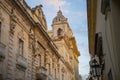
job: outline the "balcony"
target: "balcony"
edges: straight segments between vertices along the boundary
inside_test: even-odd
[[[19,55],[17,59],[17,65],[22,68],[25,69],[27,68],[27,60],[23,55]]]
[[[43,67],[38,68],[37,71],[36,75],[37,79],[44,80],[48,79],[47,78],[47,69],[46,68],[42,66]]]
[[[4,58],[5,60],[5,48],[6,46],[4,44],[0,43],[0,60],[1,62]]]

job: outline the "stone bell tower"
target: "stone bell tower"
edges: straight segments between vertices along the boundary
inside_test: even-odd
[[[71,35],[72,37],[72,32],[67,21],[67,18],[64,17],[61,10],[60,9],[57,13],[57,16],[53,19],[52,26],[53,30],[52,28],[53,32],[52,39],[57,39],[62,38],[66,36],[70,37]]]

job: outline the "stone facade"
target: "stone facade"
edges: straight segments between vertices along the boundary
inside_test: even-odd
[[[47,27],[46,20],[44,14],[42,10],[42,5],[36,6],[37,7],[31,9],[26,3],[24,0],[0,0],[0,80],[75,80],[75,74],[76,76],[73,66],[74,68],[74,56],[79,53],[77,53],[73,51],[72,45],[69,40],[72,36],[73,35],[67,36],[63,39],[63,38],[59,41],[57,41],[49,36],[47,32]],[[80,55],[76,55],[76,59],[77,61],[77,57]],[[69,33],[71,34],[71,29]],[[77,65],[78,67],[78,61],[77,63],[76,67]],[[63,46],[64,47],[59,47],[59,46]],[[64,57],[62,56],[65,55]]]

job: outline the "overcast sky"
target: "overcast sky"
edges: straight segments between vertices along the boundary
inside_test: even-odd
[[[83,79],[83,80],[87,80],[85,79],[89,72],[89,62],[90,58],[89,60],[88,44],[88,40],[87,25],[87,19],[86,4],[86,0],[25,0],[31,8],[36,7],[34,6],[42,4],[43,6],[43,8],[42,8],[46,17],[48,28],[50,31],[52,28],[51,26],[53,18],[55,17],[59,9],[59,5],[61,9],[61,12],[62,10],[64,16],[69,19],[68,20],[68,21],[71,28],[76,39],[77,45],[81,55],[79,58],[79,73],[82,75]]]

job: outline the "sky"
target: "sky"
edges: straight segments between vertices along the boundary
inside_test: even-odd
[[[87,21],[87,17],[86,4],[86,0],[25,0],[31,8],[32,8],[38,5],[42,4],[43,6],[42,8],[46,17],[47,25],[49,30],[53,29],[52,28],[51,26],[53,18],[56,16],[59,9],[59,5],[60,7],[60,8],[63,14],[67,19],[68,17],[68,20],[71,30],[72,28],[73,34],[75,37],[77,43],[78,49],[80,52],[81,56],[79,58],[79,75],[80,73],[83,79],[84,80],[86,80],[86,78],[89,72],[89,60],[90,60],[88,48],[88,36]]]

